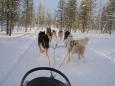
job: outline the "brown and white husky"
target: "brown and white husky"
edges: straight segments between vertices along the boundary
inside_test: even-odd
[[[67,52],[66,57],[69,59],[66,61],[70,62],[70,60],[73,54],[76,53],[78,54],[78,57],[79,61],[83,60],[84,62],[84,54],[86,46],[89,40],[89,38],[87,38],[87,37],[82,39],[76,40],[75,41],[69,31],[66,31],[64,35],[64,40],[67,48]]]

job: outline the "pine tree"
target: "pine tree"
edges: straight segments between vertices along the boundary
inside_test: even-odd
[[[10,36],[11,36],[13,30],[15,25],[18,18],[18,9],[20,1],[18,0],[3,0],[2,7],[4,10],[2,12],[3,17],[1,18],[5,20],[2,22],[6,23],[6,29],[7,27],[6,31],[6,34]]]
[[[80,23],[82,26],[82,30],[80,31],[85,32],[85,26],[86,28],[88,17],[87,19],[88,14],[87,13],[87,9],[84,1],[83,0],[80,6],[80,10],[79,17]]]
[[[2,0],[0,2],[0,21],[1,31],[3,31],[4,19],[4,1]]]
[[[47,15],[46,22],[46,26],[51,27],[53,20],[53,19],[50,13],[49,12],[48,10]]]
[[[102,21],[101,25],[102,29],[102,32],[109,32],[107,33],[111,34],[112,30],[113,23],[115,23],[114,19],[115,11],[115,0],[110,0],[107,5],[108,6],[104,7],[102,14],[102,19],[101,17]]]
[[[26,33],[29,27],[31,31],[31,27],[33,22],[33,16],[34,18],[33,11],[34,13],[33,6],[33,0],[24,0],[24,5],[23,9],[24,7],[23,15],[22,15],[24,18],[23,22],[24,20],[25,31]]]
[[[43,26],[48,27],[50,27],[52,24],[53,19],[51,14],[49,9],[48,11],[42,3],[40,3],[38,8],[37,17],[37,25],[38,23],[40,27],[45,27]]]
[[[64,18],[64,14],[65,4],[66,4],[65,0],[59,0],[58,9],[56,15],[57,22],[61,30],[64,26],[64,21],[65,23]]]
[[[37,21],[39,25],[39,26],[43,27],[45,24],[45,7],[40,3],[38,8]]]
[[[76,21],[77,11],[77,6],[76,2],[78,1],[75,0],[67,0],[67,2],[65,10],[65,14],[66,28],[69,28],[67,29],[71,30],[73,25]]]
[[[85,32],[87,28],[91,28],[92,24],[91,26],[93,20],[94,10],[96,0],[83,0],[81,3],[79,13],[79,17],[80,23],[82,26],[82,30],[80,31]]]

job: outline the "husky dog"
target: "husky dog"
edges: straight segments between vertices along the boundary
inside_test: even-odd
[[[61,40],[63,37],[63,31],[61,30],[59,30],[58,35],[58,36]]]
[[[66,31],[64,35],[64,40],[67,48],[67,52],[66,57],[69,59],[66,61],[70,62],[70,59],[74,53],[77,53],[78,55],[79,62],[83,57],[83,61],[84,59],[84,55],[86,44],[88,43],[89,39],[87,37],[79,40],[74,40],[72,36],[69,31]]]
[[[40,54],[41,53],[45,52],[47,54],[48,53],[49,43],[49,39],[47,35],[46,33],[45,35],[45,31],[42,32],[41,30],[38,35],[38,46],[40,50]]]
[[[48,26],[46,30],[46,34],[47,34],[50,41],[51,43],[52,35],[51,28],[49,27]]]
[[[52,32],[52,36],[55,37],[57,37],[56,32],[54,29]]]

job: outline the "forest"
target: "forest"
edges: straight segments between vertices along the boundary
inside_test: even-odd
[[[5,31],[7,36],[8,34],[10,37],[13,31],[14,30],[27,32],[27,31],[31,31],[35,27],[52,27],[50,26],[56,27],[60,29],[67,29],[71,31],[71,30],[85,32],[87,33],[93,31],[97,33],[106,33],[110,34],[115,31],[115,0],[110,0],[105,4],[103,8],[97,8],[97,0],[81,0],[81,3],[78,3],[79,0],[59,0],[57,9],[55,10],[55,14],[50,13],[50,11],[43,5],[45,4],[39,3],[39,4],[37,8],[34,7],[34,1],[32,0],[0,0],[0,32]]]

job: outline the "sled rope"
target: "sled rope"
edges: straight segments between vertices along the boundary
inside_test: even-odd
[[[48,54],[46,52],[47,58],[48,56],[49,67],[52,68],[51,65],[50,59]],[[52,71],[50,71],[51,77],[53,77],[53,75]]]

